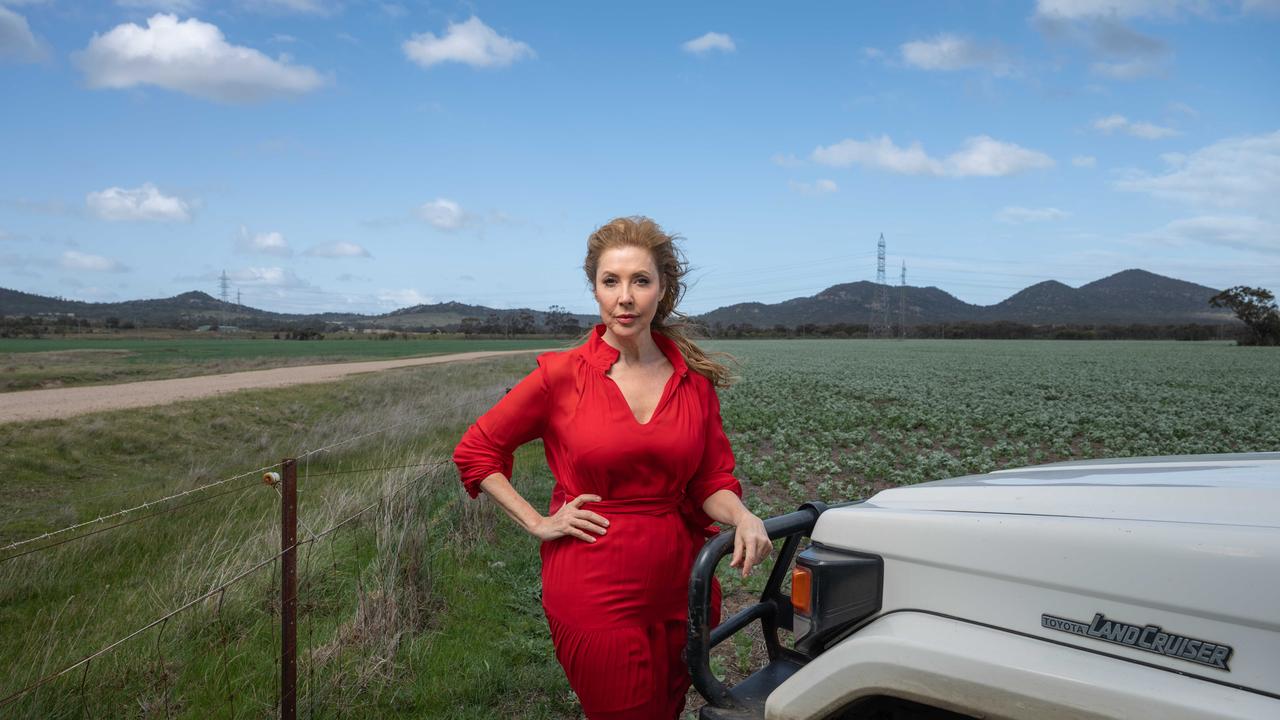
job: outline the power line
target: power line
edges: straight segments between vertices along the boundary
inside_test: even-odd
[[[892,335],[889,317],[889,288],[886,277],[886,243],[882,232],[877,243],[877,268],[876,283],[878,287],[876,295],[877,298],[872,310],[872,318],[869,329],[871,337],[888,337]]]

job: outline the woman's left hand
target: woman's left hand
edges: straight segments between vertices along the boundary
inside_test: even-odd
[[[761,519],[752,513],[744,512],[736,524],[733,556],[729,567],[740,567],[744,578],[748,576],[752,568],[768,557],[772,550],[772,545]]]

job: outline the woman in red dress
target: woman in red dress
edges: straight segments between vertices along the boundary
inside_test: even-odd
[[[619,218],[598,229],[589,239],[584,268],[604,322],[595,326],[585,344],[567,351],[542,353],[534,370],[468,429],[453,454],[465,488],[473,498],[484,490],[523,528],[541,540],[543,603],[558,659],[590,720],[653,720],[679,717],[690,682],[682,656],[686,636],[688,580],[693,561],[716,520],[737,527],[732,565],[745,575],[772,550],[761,520],[743,506],[732,453],[722,425],[716,387],[728,385],[728,373],[683,334],[677,307],[687,269],[670,237],[648,218]],[[555,481],[548,517],[538,512],[510,485],[514,449],[540,437]],[[713,587],[713,622],[718,622],[720,592]]]

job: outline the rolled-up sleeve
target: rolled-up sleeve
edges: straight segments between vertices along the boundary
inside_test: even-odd
[[[512,476],[515,450],[521,445],[541,436],[545,425],[549,391],[542,359],[540,355],[538,367],[525,377],[467,429],[454,451],[452,459],[458,469],[463,486],[473,499],[481,492],[480,483],[494,473],[500,473],[508,478]]]
[[[742,494],[741,485],[734,475],[735,459],[728,439],[724,430],[720,410],[720,403],[715,388],[708,383],[707,410],[705,444],[700,464],[695,476],[690,480],[686,489],[686,497],[698,512],[702,512],[702,503],[718,490],[729,489],[741,498]]]

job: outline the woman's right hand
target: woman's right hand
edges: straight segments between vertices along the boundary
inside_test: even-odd
[[[607,519],[594,512],[582,509],[584,503],[602,501],[601,496],[583,493],[562,505],[556,513],[549,517],[544,517],[530,529],[530,533],[545,542],[568,535],[587,542],[595,542],[596,538],[589,534],[604,535],[609,524]]]

